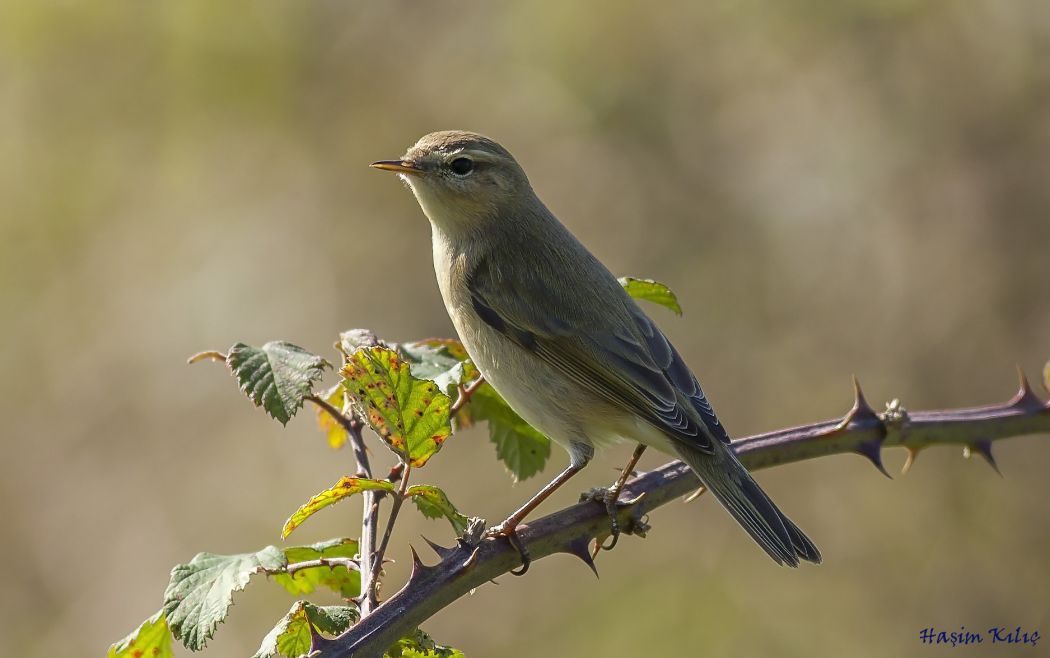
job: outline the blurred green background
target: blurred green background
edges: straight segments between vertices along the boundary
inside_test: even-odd
[[[427,222],[406,189],[365,164],[398,155],[425,132],[456,127],[487,133],[516,153],[543,199],[615,272],[667,281],[681,297],[685,318],[650,309],[698,373],[730,431],[737,436],[838,416],[850,406],[849,374],[857,373],[874,404],[898,396],[911,409],[983,404],[1005,399],[1015,390],[1014,363],[1036,375],[1050,354],[1050,4],[1032,1],[668,2],[305,1],[51,2],[0,2],[0,417],[4,418],[0,505],[2,523],[4,651],[16,656],[98,655],[158,608],[170,567],[202,551],[239,552],[278,542],[281,523],[300,503],[351,469],[349,452],[331,454],[307,413],[283,429],[250,406],[219,366],[183,364],[196,350],[283,338],[327,355],[339,329],[368,326],[392,341],[452,333],[433,280]],[[840,656],[947,655],[952,649],[920,647],[919,630],[1020,626],[1050,634],[1046,436],[997,445],[1004,477],[948,448],[924,452],[909,475],[890,482],[857,456],[839,456],[762,472],[760,482],[821,547],[827,560],[820,568],[777,569],[711,501],[660,509],[648,540],[629,538],[599,560],[600,581],[571,557],[545,559],[524,579],[505,577],[438,614],[424,628],[471,656],[704,655]],[[424,473],[468,512],[498,520],[542,484],[540,477],[512,487],[483,432],[458,434]],[[206,656],[249,655],[290,602],[276,586],[258,582],[241,595]],[[344,502],[298,530],[299,542],[357,532],[358,504]],[[420,533],[448,541],[447,526],[408,515],[394,540],[393,588]],[[624,446],[599,458],[548,510],[613,477],[631,448]],[[899,450],[885,455],[892,471],[904,460]],[[970,655],[993,655],[1002,648],[968,647]],[[566,463],[558,450],[544,478]]]

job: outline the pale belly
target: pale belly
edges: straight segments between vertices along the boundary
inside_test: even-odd
[[[594,443],[587,435],[591,434],[580,420],[582,415],[586,416],[589,396],[583,395],[563,376],[486,324],[469,309],[461,309],[453,319],[458,333],[472,359],[486,379],[524,420],[556,442],[566,446],[573,441],[583,440]]]

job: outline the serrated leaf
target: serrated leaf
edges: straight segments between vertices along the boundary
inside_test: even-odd
[[[341,424],[326,410],[318,406],[316,410],[318,426],[325,435],[329,445],[334,449],[340,449],[348,440],[348,434]],[[346,400],[345,390],[340,382],[319,395],[336,410],[342,411]]]
[[[252,575],[263,571],[279,569],[287,565],[284,553],[274,546],[269,546],[257,552],[233,555],[219,555],[201,552],[187,564],[177,565],[172,571],[170,582],[165,592],[163,611],[173,635],[188,648],[195,651],[204,648],[206,641],[212,637],[218,624],[227,616],[234,592],[243,590]]]
[[[469,519],[458,511],[448,498],[444,491],[433,485],[415,485],[408,488],[406,492],[423,515],[428,519],[445,518],[450,522],[457,536],[462,535],[466,529]]]
[[[488,422],[490,440],[495,444],[498,458],[505,466],[517,483],[541,472],[550,454],[550,440],[523,420],[489,384],[485,383],[476,390],[467,407],[475,420]]]
[[[264,344],[261,348],[238,343],[229,350],[227,363],[240,384],[241,390],[258,406],[262,406],[267,413],[283,424],[287,423],[303,405],[304,398],[312,392],[313,383],[321,378],[324,368],[331,366],[325,359],[288,342],[274,341]]]
[[[262,644],[253,658],[273,658],[278,655],[295,658],[306,655],[312,650],[312,641],[311,624],[316,630],[329,635],[338,635],[347,629],[358,617],[357,610],[346,606],[319,606],[303,601],[297,601],[290,610],[263,639]]]
[[[347,599],[360,595],[360,572],[341,566],[333,567],[321,566],[297,570],[293,575],[283,573],[272,575],[273,579],[290,593],[297,596],[310,594],[320,586],[327,588]],[[349,538],[340,538],[317,543],[311,545],[285,548],[284,552],[288,565],[324,558],[352,558],[358,553],[359,545],[357,541]]]
[[[342,370],[346,390],[362,408],[364,416],[373,428],[396,453],[414,467],[422,467],[452,433],[449,413],[452,401],[433,381],[419,379],[411,374],[409,363],[392,350],[382,347],[370,347],[357,350],[348,359]]]
[[[683,312],[674,292],[664,284],[650,279],[639,279],[631,277],[622,277],[618,280],[631,297],[644,300],[664,306],[679,315]]]
[[[318,511],[350,496],[369,490],[392,492],[396,490],[393,484],[387,481],[344,476],[333,486],[315,495],[306,503],[299,508],[286,522],[282,531],[282,538],[285,538],[308,518]]]
[[[172,636],[162,610],[145,621],[138,628],[123,639],[111,646],[107,654],[107,658],[169,658],[173,657],[172,644]]]
[[[465,658],[462,652],[453,648],[439,645],[426,633],[419,629],[415,629],[412,633],[401,639],[387,650],[383,658]]]

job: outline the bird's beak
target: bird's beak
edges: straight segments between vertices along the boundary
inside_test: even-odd
[[[400,173],[414,175],[420,175],[425,171],[414,162],[406,160],[386,160],[373,162],[369,166],[373,168]]]

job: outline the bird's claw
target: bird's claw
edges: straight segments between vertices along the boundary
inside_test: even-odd
[[[521,561],[521,568],[509,570],[511,574],[517,576],[523,576],[528,570],[531,563],[531,558],[528,551],[517,532],[517,524],[510,524],[504,522],[487,530],[484,535],[487,538],[506,538],[511,545],[518,551]]]
[[[599,487],[588,491],[580,495],[580,502],[594,501],[604,506],[610,522],[610,541],[599,545],[595,550],[611,550],[617,545],[619,537],[623,531],[619,519],[618,508],[633,506],[643,497],[644,493],[632,499],[622,500],[618,497],[622,491],[622,487]],[[634,531],[627,530],[628,534]]]
[[[610,521],[610,533],[611,541],[608,545],[601,543],[596,550],[611,550],[616,546],[621,530],[617,510],[620,490],[614,487],[610,488],[598,487],[581,494],[580,502],[592,501],[603,504]]]

